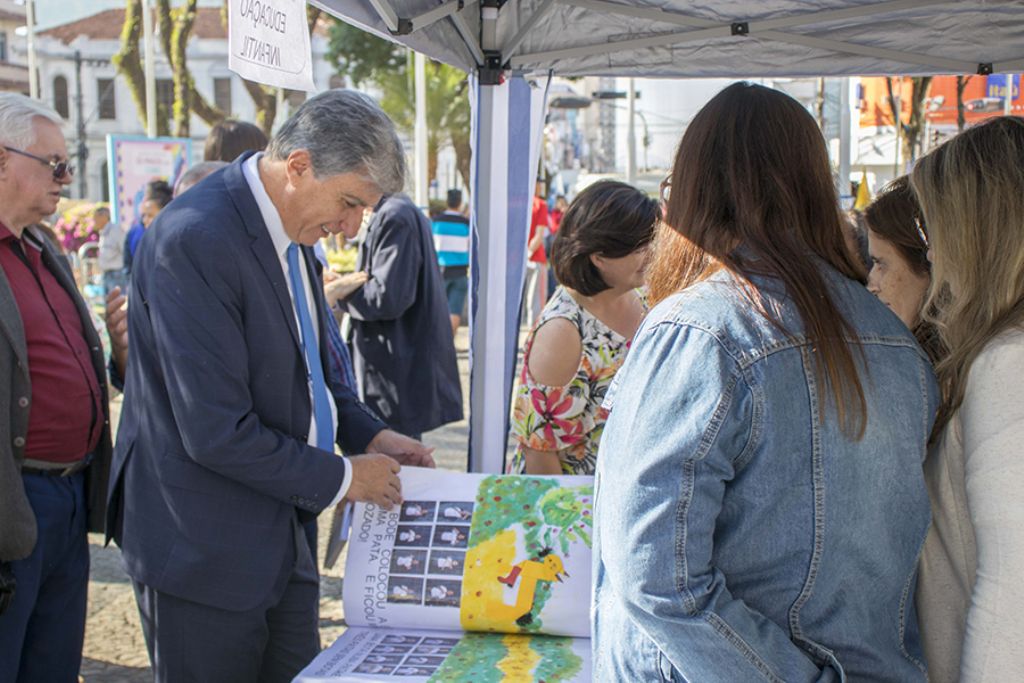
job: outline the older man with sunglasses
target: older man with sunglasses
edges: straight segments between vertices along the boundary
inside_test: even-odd
[[[62,189],[73,180],[60,117],[48,107],[18,94],[0,93],[0,681],[76,681],[83,642],[89,567],[87,530],[102,531],[111,448],[103,351],[85,304],[77,290],[71,270],[33,225],[55,212]]]

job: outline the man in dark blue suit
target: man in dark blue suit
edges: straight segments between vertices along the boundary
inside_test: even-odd
[[[392,123],[372,100],[356,92],[336,90],[311,98],[282,128],[263,154],[249,154],[214,174],[170,204],[154,222],[138,249],[129,302],[130,349],[122,414],[112,470],[109,529],[120,546],[134,587],[157,681],[289,681],[318,651],[318,579],[315,562],[315,516],[343,499],[372,502],[387,508],[400,502],[399,464],[433,466],[429,449],[388,429],[326,371],[326,332],[318,265],[308,245],[362,219],[364,209],[404,184],[404,153]],[[365,453],[345,459],[334,455],[335,442],[347,453]]]

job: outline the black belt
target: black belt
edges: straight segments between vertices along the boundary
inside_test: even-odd
[[[73,475],[83,470],[91,464],[93,457],[91,453],[83,459],[70,464],[66,467],[42,468],[37,468],[29,466],[22,466],[21,470],[23,474],[28,474],[45,476],[68,477]]]

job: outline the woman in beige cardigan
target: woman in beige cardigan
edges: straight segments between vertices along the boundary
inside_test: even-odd
[[[924,466],[933,504],[933,524],[923,550],[916,602],[931,681],[1018,681],[1024,671],[1024,119],[1003,116],[966,131],[920,160],[910,178],[927,220],[933,282],[926,306],[949,352],[935,367],[944,396],[936,422],[933,446]]]

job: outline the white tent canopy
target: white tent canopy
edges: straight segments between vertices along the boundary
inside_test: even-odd
[[[533,174],[537,168],[538,135],[542,126],[545,88],[527,85],[523,75],[671,77],[765,77],[1016,73],[1024,70],[1024,1],[980,0],[738,0],[730,3],[702,0],[355,0],[310,0],[315,5],[349,23],[470,72],[473,82],[473,265],[471,295],[471,361],[470,470],[500,472],[504,459]]]
[[[315,0],[314,4],[354,25],[396,40],[433,58],[473,72],[488,66],[508,67],[519,73],[555,71],[558,75],[596,75],[670,77],[792,76],[1016,72],[1024,69],[1024,3],[1017,1],[949,0],[770,0],[723,2],[680,0],[613,2],[602,0],[511,0],[507,2],[452,0],[439,4],[430,0]],[[481,17],[490,15],[496,19],[492,24]]]

